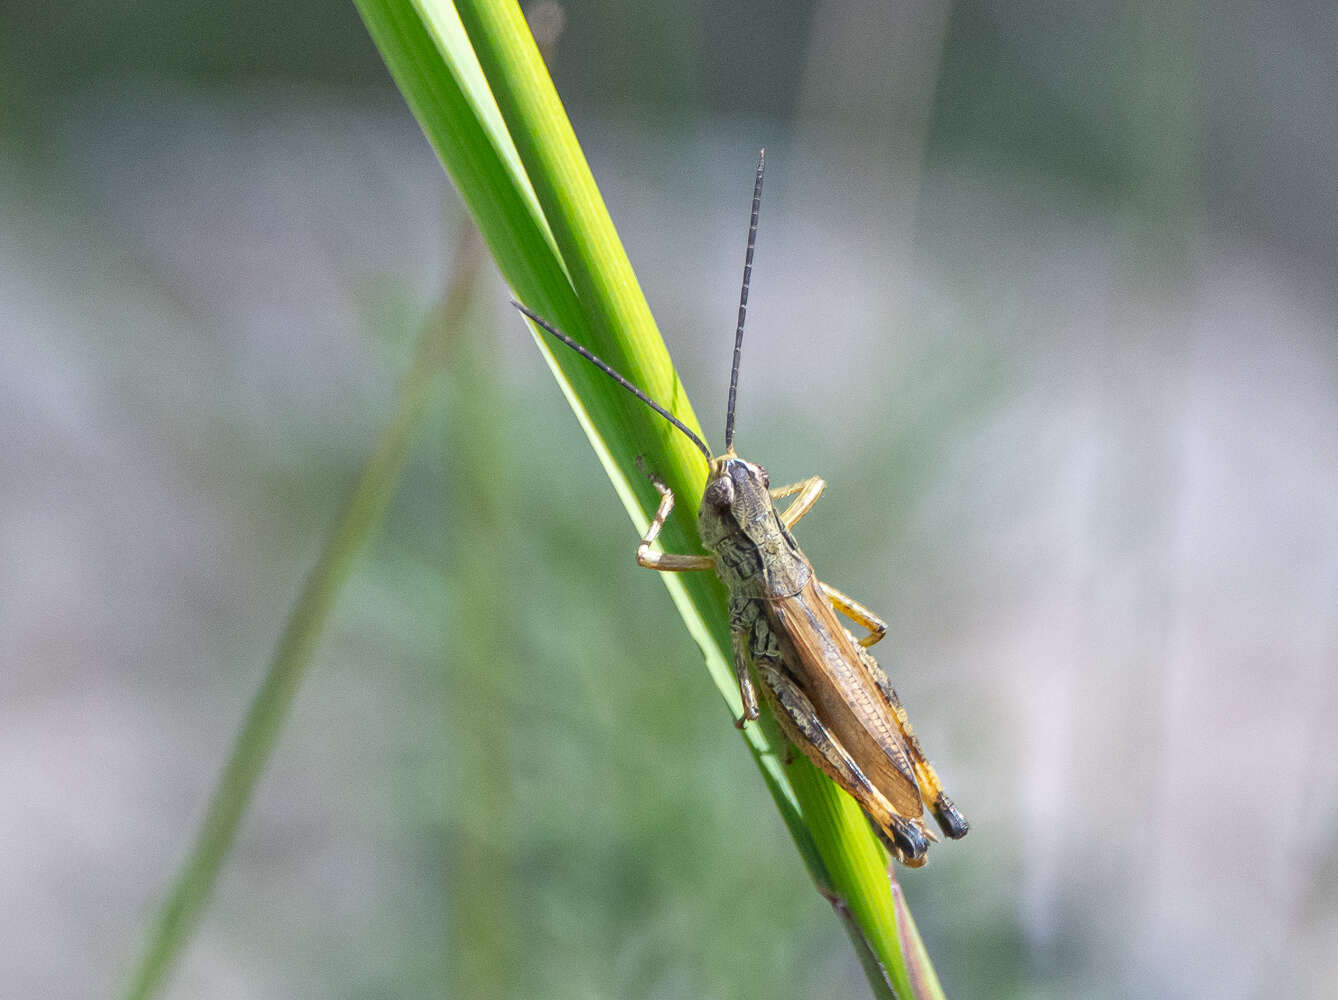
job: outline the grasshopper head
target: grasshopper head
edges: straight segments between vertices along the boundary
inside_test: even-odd
[[[746,529],[750,522],[768,521],[771,510],[771,480],[763,467],[754,465],[731,452],[726,452],[718,458],[710,459],[710,472],[706,481],[706,488],[701,497],[701,513],[699,519],[705,534],[705,522],[726,519],[737,529]]]
[[[699,526],[703,542],[710,548],[714,548],[712,543],[719,538],[740,532],[750,536],[749,526],[770,522],[773,509],[769,491],[769,478],[765,469],[738,457],[731,452],[712,460],[699,514]]]
[[[749,593],[755,590],[759,596],[788,596],[797,593],[812,573],[807,562],[777,515],[769,491],[769,477],[764,468],[740,458],[731,451],[711,460],[709,475],[698,517],[699,534],[704,547],[717,555],[716,570],[732,592]]]

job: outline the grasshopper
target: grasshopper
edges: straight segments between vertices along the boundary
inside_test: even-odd
[[[766,150],[762,150],[757,166],[727,408],[724,453],[718,456],[688,427],[600,359],[524,305],[513,303],[536,325],[584,357],[683,432],[704,455],[709,472],[697,520],[701,543],[710,555],[662,553],[651,548],[674,505],[674,493],[654,475],[649,475],[660,496],[659,506],[635,553],[638,565],[662,572],[714,571],[728,590],[733,662],[743,706],[737,727],[758,719],[759,705],[750,667],[785,737],[861,805],[879,839],[900,862],[915,868],[925,864],[930,839],[936,840],[922,819],[927,804],[944,834],[956,840],[968,833],[968,823],[944,791],[887,676],[867,649],[885,636],[887,625],[866,607],[818,579],[790,531],[813,506],[826,486],[819,476],[772,490],[766,469],[737,456],[732,445],[743,328],[755,246]],[[836,616],[837,610],[869,632],[858,641]],[[783,511],[777,511],[774,500],[795,497]]]

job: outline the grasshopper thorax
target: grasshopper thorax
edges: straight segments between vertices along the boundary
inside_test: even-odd
[[[699,534],[704,547],[715,554],[717,573],[731,592],[770,597],[793,596],[799,592],[811,577],[811,568],[776,512],[769,490],[769,476],[764,468],[738,457],[731,451],[711,460],[708,479],[698,517]]]

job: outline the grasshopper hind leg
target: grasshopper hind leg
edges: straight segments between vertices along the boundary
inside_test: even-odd
[[[947,836],[953,839],[959,839],[965,836],[970,827],[968,822],[949,797],[941,791],[932,807],[938,824]]]
[[[778,660],[755,656],[754,660],[764,693],[785,736],[860,804],[874,829],[890,852],[908,866],[919,867],[927,858],[929,839],[920,821],[899,815],[820,720],[811,702],[794,681],[785,674]]]
[[[908,847],[914,847],[916,843],[904,837],[899,841],[891,836],[870,816],[866,815],[871,829],[887,850],[903,864],[911,868],[921,868],[928,862],[926,832],[921,823],[913,824],[919,828],[914,831],[924,841],[925,845],[918,854],[908,854]]]
[[[862,662],[892,711],[912,759],[917,781],[927,804],[944,834],[951,839],[960,839],[969,832],[969,823],[945,792],[934,768],[927,758],[895,691],[885,673],[870,653],[857,646],[857,650]]]

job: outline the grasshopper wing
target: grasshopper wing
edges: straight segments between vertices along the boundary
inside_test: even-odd
[[[924,806],[911,761],[895,716],[867,670],[858,649],[836,617],[829,603],[812,578],[796,596],[768,599],[770,616],[783,645],[788,645],[785,663],[823,722],[899,815],[911,820],[923,815]]]

